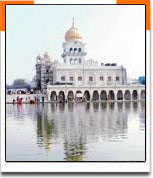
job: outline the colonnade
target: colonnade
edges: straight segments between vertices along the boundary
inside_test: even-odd
[[[52,101],[57,101],[66,102],[79,100],[84,101],[98,101],[115,100],[145,100],[145,91],[144,89],[140,90],[135,90],[137,89],[131,90],[115,90],[111,89],[113,90],[92,90],[94,91],[86,90],[67,90],[69,91],[62,90],[56,91],[54,90],[50,92],[49,100]]]

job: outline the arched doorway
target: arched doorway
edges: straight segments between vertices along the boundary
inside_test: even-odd
[[[94,101],[99,100],[99,95],[97,90],[96,89],[93,93],[93,97],[92,98]]]
[[[126,90],[124,94],[124,99],[127,100],[131,100],[131,94],[129,90]]]
[[[59,102],[65,102],[65,96],[64,91],[60,91],[59,93],[58,100],[59,98]]]
[[[145,90],[141,90],[140,96],[141,100],[145,100]]]
[[[133,90],[132,97],[133,100],[137,100],[138,98],[138,94],[137,90]]]
[[[85,99],[86,101],[90,101],[90,94],[88,90],[87,89],[84,93]]]
[[[70,102],[74,100],[74,95],[73,91],[69,91],[68,93],[68,97],[67,98],[69,102],[70,100]]]
[[[107,100],[107,94],[105,90],[102,90],[100,94],[100,100]]]
[[[110,90],[108,96],[108,100],[115,100],[115,95],[113,90]]]
[[[75,99],[77,102],[82,102],[83,100],[83,94],[79,89],[77,92],[76,90]]]
[[[50,96],[50,100],[53,101],[57,101],[57,95],[55,91],[52,91]]]
[[[118,90],[117,95],[117,100],[123,100],[123,92],[120,90]]]

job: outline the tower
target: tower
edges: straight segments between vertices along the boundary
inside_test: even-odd
[[[65,37],[65,42],[63,42],[63,51],[62,55],[63,61],[65,64],[72,65],[80,65],[84,63],[84,57],[85,57],[87,53],[85,51],[85,45],[82,41],[82,39],[83,39],[81,34],[78,30],[78,28],[76,28],[74,22],[74,17],[73,20],[71,28],[66,32]]]
[[[47,86],[47,84],[53,84],[53,67],[52,63],[53,64],[50,58],[50,57],[46,51],[43,56],[42,58],[39,54],[37,57],[36,60],[36,77],[37,89],[42,91],[43,93],[46,90]]]

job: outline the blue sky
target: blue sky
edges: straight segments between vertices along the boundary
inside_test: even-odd
[[[93,5],[88,6],[82,5],[78,6],[74,5],[30,5],[12,5],[14,6],[8,5],[6,13],[6,31],[7,35],[6,42],[6,80],[10,85],[15,78],[24,78],[31,80],[35,74],[35,69],[36,57],[38,54],[42,54],[47,50],[53,59],[61,60],[62,46],[64,39],[65,32],[71,27],[73,16],[75,19],[75,25],[83,35],[84,41],[86,44],[86,50],[88,54],[86,59],[92,58],[105,63],[110,62],[117,62],[119,66],[120,64],[127,68],[128,77],[137,78],[141,75],[145,75],[145,47],[144,24],[145,20],[144,11],[144,6],[137,6],[131,5],[127,6],[111,5],[105,5],[101,6]]]

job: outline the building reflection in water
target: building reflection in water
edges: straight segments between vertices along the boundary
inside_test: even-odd
[[[139,114],[140,124],[141,130],[145,130],[145,121],[146,123],[145,116],[146,111],[145,113],[146,107],[145,109],[146,104],[145,106],[145,101],[141,102],[140,101],[140,106],[141,108]]]
[[[52,135],[54,127],[54,123],[53,120],[48,120],[48,116],[45,114],[43,113],[45,113],[44,108],[46,108],[43,104],[41,108],[40,107],[37,113],[37,143],[40,148],[44,148],[43,147],[47,150],[50,150],[52,145]],[[40,111],[41,109],[41,113]]]
[[[76,141],[73,141],[73,139],[69,140],[65,139],[64,145],[65,155],[65,160],[68,161],[83,161],[84,156],[85,152],[85,143],[83,143],[82,135],[80,135],[79,139],[76,143]]]
[[[40,148],[44,147],[48,152],[53,147],[55,143],[61,144],[62,143],[64,147],[65,155],[65,160],[70,161],[83,161],[86,156],[87,146],[93,143],[97,143],[103,140],[112,141],[116,142],[117,141],[123,141],[128,138],[127,132],[128,128],[128,111],[132,110],[134,111],[138,111],[138,107],[143,110],[144,105],[140,103],[136,102],[104,102],[98,103],[69,103],[65,104],[61,103],[60,104],[54,103],[48,104],[44,104],[44,106],[38,106],[37,111],[37,143]],[[142,115],[143,120],[144,122],[144,118]],[[140,113],[144,113],[143,111]]]

